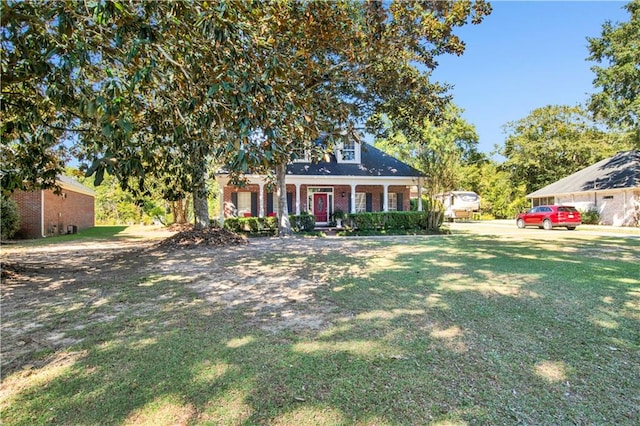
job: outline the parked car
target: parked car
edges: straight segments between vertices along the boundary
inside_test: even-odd
[[[516,217],[516,223],[519,229],[528,226],[537,226],[549,230],[555,227],[565,227],[569,230],[573,230],[582,223],[580,213],[572,206],[544,205],[531,208],[527,212],[521,213]]]

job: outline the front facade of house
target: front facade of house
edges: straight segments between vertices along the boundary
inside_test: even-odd
[[[548,204],[565,205],[571,205],[582,211],[596,210],[600,217],[600,224],[618,226],[640,226],[640,151],[618,152],[615,156],[608,158],[527,195],[533,206]]]
[[[409,188],[415,185],[422,186],[422,174],[406,164],[367,144],[352,143],[339,147],[329,160],[320,162],[296,161],[287,167],[286,183],[289,214],[299,214],[306,212],[315,216],[316,223],[320,225],[331,223],[334,211],[341,209],[344,213],[394,211],[406,211],[410,208]],[[267,184],[265,176],[254,175],[248,177],[248,185],[241,187],[230,185],[228,175],[220,174],[215,176],[220,186],[220,200],[221,222],[227,217],[241,216],[248,217],[255,216],[259,217],[272,216],[277,213],[277,198],[275,193]]]
[[[38,238],[75,232],[95,226],[95,192],[91,189],[66,176],[58,176],[57,181],[62,190],[61,194],[55,194],[53,190],[21,191],[14,192],[11,197],[17,204],[20,217],[20,228],[16,235],[23,238]]]

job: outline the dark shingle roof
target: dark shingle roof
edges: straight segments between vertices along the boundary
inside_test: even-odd
[[[622,189],[629,188],[640,187],[640,151],[636,150],[632,151],[620,152],[614,156],[596,163],[571,175],[557,181],[526,196],[530,198],[550,196],[558,194],[564,194],[600,190]]]
[[[389,177],[393,176],[402,177],[419,177],[423,175],[420,171],[368,144],[363,143],[361,153],[361,164],[338,163],[334,155],[331,156],[330,161],[324,161],[316,163],[294,163],[287,166],[287,175],[343,176]]]

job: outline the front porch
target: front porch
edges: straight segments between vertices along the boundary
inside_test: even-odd
[[[288,213],[298,215],[304,212],[314,215],[318,225],[327,225],[333,222],[333,215],[338,210],[348,213],[400,211],[410,210],[410,187],[416,184],[418,179],[397,178],[377,179],[351,179],[351,182],[335,182],[340,179],[300,179],[293,176],[286,179]],[[248,185],[241,187],[229,185],[228,179],[219,177],[220,187],[220,200],[221,222],[227,217],[261,217],[272,216],[277,213],[277,197],[275,191],[264,180],[261,176],[250,177]],[[422,210],[421,195],[418,199],[418,209]]]

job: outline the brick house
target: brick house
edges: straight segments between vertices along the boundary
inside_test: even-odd
[[[57,181],[62,191],[60,195],[56,195],[53,190],[40,190],[28,192],[20,191],[14,192],[11,197],[17,204],[20,215],[20,228],[16,235],[23,238],[38,238],[75,232],[95,226],[95,208],[94,204],[95,192],[91,189],[66,176],[58,176]]]
[[[333,212],[339,209],[347,213],[410,210],[410,187],[415,186],[422,187],[423,173],[370,145],[353,142],[348,142],[336,148],[335,153],[329,156],[329,161],[312,162],[306,159],[296,161],[288,165],[286,179],[288,214],[297,214],[307,212],[315,216],[318,225],[328,224],[332,219]],[[221,173],[216,175],[220,190],[220,203],[221,221],[230,216],[253,216],[262,217],[276,215],[277,199],[275,192],[268,187],[265,176],[255,175],[248,176],[248,184],[243,187],[230,186],[228,175]]]
[[[600,224],[618,226],[640,226],[640,151],[635,150],[618,153],[612,157],[603,160],[525,196],[532,201],[532,206],[547,204],[572,205],[581,211],[597,210],[600,216]]]

